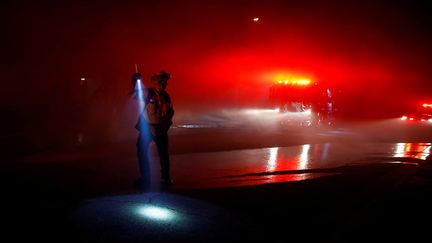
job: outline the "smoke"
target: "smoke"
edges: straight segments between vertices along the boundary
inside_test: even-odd
[[[428,96],[431,54],[429,9],[419,3],[370,2],[366,1],[357,3],[310,1],[191,1],[126,1],[119,3],[71,1],[60,4],[53,2],[34,3],[20,2],[5,4],[5,14],[1,16],[4,29],[2,41],[2,69],[4,81],[0,98],[2,109],[8,111],[9,120],[3,127],[14,127],[14,134],[33,134],[24,136],[38,143],[59,143],[63,140],[82,141],[85,133],[94,141],[114,140],[123,137],[122,131],[134,125],[135,115],[130,114],[130,78],[137,63],[145,83],[154,71],[167,70],[174,75],[167,88],[173,99],[178,121],[204,120],[214,123],[219,119],[229,121],[242,118],[240,123],[258,123],[269,125],[270,121],[242,113],[246,109],[267,108],[268,90],[278,73],[305,76],[315,81],[325,82],[339,91],[338,103],[347,117],[376,117],[396,114],[401,105],[407,106],[422,96]],[[82,84],[81,77],[87,77],[86,85]],[[260,22],[251,21],[259,16]],[[133,129],[123,134],[133,134]]]

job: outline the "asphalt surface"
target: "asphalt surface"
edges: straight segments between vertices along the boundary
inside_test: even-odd
[[[331,129],[308,131],[301,129],[289,130],[290,138],[285,133],[273,134],[225,129],[172,130],[171,144],[174,185],[168,188],[159,186],[157,162],[153,166],[153,187],[146,192],[134,187],[133,182],[137,175],[134,141],[124,143],[62,148],[17,156],[2,163],[1,178],[3,195],[2,200],[3,217],[2,237],[4,242],[32,241],[49,242],[192,242],[265,241],[286,242],[290,241],[345,242],[405,240],[416,243],[428,236],[432,182],[432,166],[430,162],[430,136],[423,131],[409,137],[381,130],[382,126],[371,129]]]

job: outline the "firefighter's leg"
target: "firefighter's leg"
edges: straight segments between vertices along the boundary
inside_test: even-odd
[[[161,173],[162,183],[166,184],[168,185],[172,183],[170,172],[170,163],[168,147],[168,133],[164,133],[159,135],[155,138],[155,140],[157,147],[158,154],[160,159]]]

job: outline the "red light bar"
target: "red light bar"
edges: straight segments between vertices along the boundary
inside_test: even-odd
[[[274,83],[278,84],[293,85],[295,85],[306,86],[311,84],[311,81],[307,79],[301,79],[297,80],[283,80],[285,81],[279,80]]]

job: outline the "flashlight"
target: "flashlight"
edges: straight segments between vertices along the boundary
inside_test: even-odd
[[[140,82],[141,82],[142,78],[141,80],[141,73],[137,72],[135,73],[134,73],[131,80],[132,88],[132,92],[136,91],[137,87],[137,83]]]

